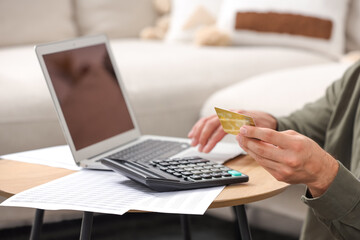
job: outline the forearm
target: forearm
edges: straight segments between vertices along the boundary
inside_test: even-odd
[[[360,234],[360,181],[348,170],[339,162],[339,170],[334,180],[325,193],[321,196],[313,199],[308,191],[307,196],[303,196],[302,199],[313,211],[319,221],[323,222],[331,232],[337,239],[356,239]]]

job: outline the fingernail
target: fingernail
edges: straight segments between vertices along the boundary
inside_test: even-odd
[[[240,129],[240,133],[243,135],[247,134],[247,128],[244,126],[243,125]]]
[[[210,150],[210,146],[208,146],[206,145],[203,150],[204,153],[208,153]]]
[[[204,152],[203,151],[204,146],[202,145],[201,144],[198,148],[199,153],[200,152]]]
[[[243,141],[243,137],[242,137],[239,135],[237,135],[236,138],[239,144],[242,145]]]

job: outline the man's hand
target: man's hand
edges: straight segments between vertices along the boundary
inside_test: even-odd
[[[211,116],[200,119],[193,127],[187,136],[192,139],[191,145],[195,146],[199,145],[199,151],[207,153],[211,151],[215,146],[226,134],[223,130],[217,115],[211,115]],[[236,112],[253,117],[254,121],[257,126],[267,128],[276,129],[277,125],[277,121],[274,117],[267,113],[258,111],[254,111],[234,110]]]
[[[272,129],[248,126],[244,126],[240,129],[240,133],[237,137],[240,146],[250,155],[271,174],[278,180],[292,184],[302,183],[307,185],[313,197],[321,196],[330,185],[337,173],[339,166],[337,161],[329,154],[325,151],[315,142],[309,138],[291,130],[290,131],[278,132]]]

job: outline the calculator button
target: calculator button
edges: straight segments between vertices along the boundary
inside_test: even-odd
[[[200,180],[203,178],[199,175],[193,175],[189,177],[191,178],[190,179],[196,180]]]
[[[226,177],[231,177],[232,175],[226,172],[225,172],[221,174],[223,175],[221,176]]]
[[[189,163],[198,163],[196,164],[202,163],[206,163],[210,161],[208,160],[202,159],[199,159],[195,160],[188,160]]]
[[[149,161],[150,165],[155,166],[158,164],[154,161],[150,161],[150,163]]]
[[[169,164],[174,165],[179,165],[180,163],[176,161],[172,161],[170,162],[169,163]]]
[[[185,176],[189,176],[193,174],[192,173],[187,171],[185,172],[180,173]]]
[[[211,176],[215,178],[221,178],[222,177],[222,173],[212,173]]]
[[[224,171],[228,171],[233,170],[227,167],[221,167],[223,168],[219,168]]]
[[[174,172],[173,175],[177,177],[182,177],[182,174],[177,172]]]
[[[213,177],[211,175],[207,174],[202,174],[201,177],[205,179],[210,179]],[[229,173],[229,175],[230,175],[230,174]]]
[[[214,164],[213,167],[217,168],[221,168],[225,166],[218,164]]]
[[[235,170],[231,170],[227,172],[233,176],[242,176],[242,173]]]

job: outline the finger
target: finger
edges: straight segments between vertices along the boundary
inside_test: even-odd
[[[274,145],[263,141],[258,139],[250,138],[239,135],[238,134],[237,139],[240,145],[244,150],[247,149],[264,158],[270,159],[274,161],[281,162],[283,161],[285,154],[285,150]]]
[[[293,136],[298,135],[299,135],[299,133],[293,130],[284,130],[286,131],[282,131],[282,133]]]
[[[278,162],[263,157],[258,155],[250,150],[251,149],[244,149],[247,153],[267,171],[276,179],[279,181],[287,181],[290,172],[287,167]]]
[[[193,137],[197,129],[203,120],[204,119],[201,119],[199,120],[194,124],[192,128],[188,134],[188,137],[191,138]]]
[[[216,117],[215,115],[211,115],[213,116],[206,117],[201,119],[195,124],[193,133],[191,135],[192,141],[191,145],[193,146],[197,146],[199,144],[200,138],[203,132],[203,128],[209,123],[206,122],[210,121]]]
[[[282,132],[279,132],[273,129],[256,127],[245,125],[241,127],[240,132],[241,135],[249,138],[253,138],[261,140],[265,142],[270,143],[281,148],[283,148],[287,149],[287,148],[291,147],[291,141],[292,137],[290,134],[286,134]]]
[[[215,118],[209,118],[205,125],[204,126],[201,133],[199,140],[199,142],[201,146],[205,146],[206,145],[208,141],[214,133],[218,128],[220,125],[219,119],[217,117]]]
[[[202,130],[204,123],[205,125],[206,119],[207,118],[202,118],[194,125],[192,129],[188,135],[188,137],[192,139],[192,143],[191,144],[192,146],[196,146],[198,143],[199,137]]]
[[[205,153],[209,153],[216,145],[219,142],[223,139],[226,134],[221,126],[218,126],[217,130],[216,130],[208,141],[207,143],[202,150]]]
[[[270,159],[264,158],[264,157],[257,154],[251,150],[244,147],[244,149],[248,154],[249,155],[255,160],[263,167],[267,169],[269,172],[269,170],[272,172],[277,170],[280,166],[281,168],[281,164]]]

